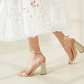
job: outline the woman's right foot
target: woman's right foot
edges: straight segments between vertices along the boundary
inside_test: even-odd
[[[38,65],[40,57],[42,53],[31,53],[30,51],[30,55],[28,56],[30,56],[28,60],[27,65],[25,69],[25,73],[28,75],[31,74],[31,73],[36,66]],[[40,62],[41,63],[45,61],[45,57],[42,55]],[[22,76],[23,75],[22,72],[23,71],[19,72],[19,76]]]

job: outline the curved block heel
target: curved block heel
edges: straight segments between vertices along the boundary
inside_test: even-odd
[[[45,75],[46,73],[46,62],[44,62],[40,64],[41,66],[41,75]]]
[[[72,46],[78,49],[77,50],[81,53],[83,53],[84,51],[84,46],[82,46],[79,42],[75,41],[74,45]]]

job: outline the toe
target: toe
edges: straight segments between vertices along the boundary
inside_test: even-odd
[[[19,72],[18,75],[21,76],[22,76],[22,72]]]

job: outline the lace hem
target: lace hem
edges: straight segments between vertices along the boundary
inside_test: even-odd
[[[0,38],[1,41],[13,41],[23,39],[25,39],[29,37],[34,37],[40,34],[48,33],[49,32],[60,31],[72,28],[69,26],[71,25],[66,12],[65,3],[64,4],[63,0],[1,0],[0,9]]]

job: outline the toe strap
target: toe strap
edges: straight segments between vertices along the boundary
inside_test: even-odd
[[[25,72],[25,70],[21,71],[23,73],[21,75],[17,74],[21,77],[27,77],[28,76]]]

